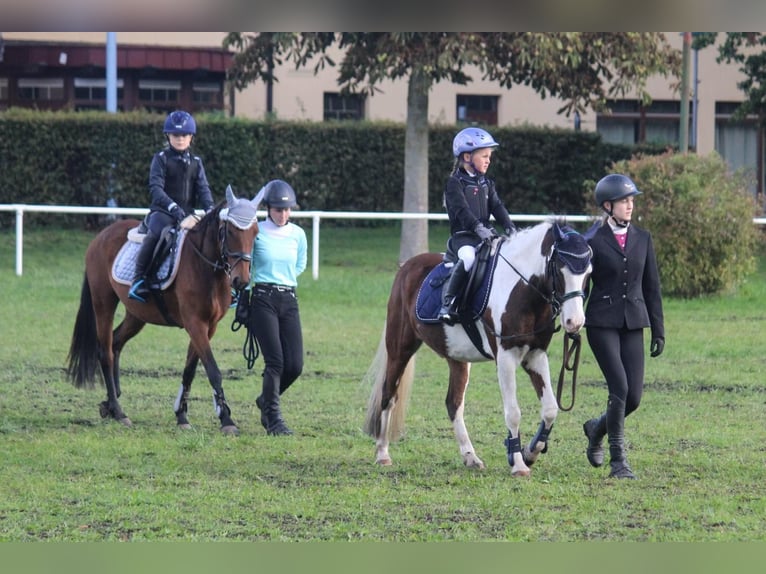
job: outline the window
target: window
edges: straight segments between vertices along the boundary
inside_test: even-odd
[[[8,100],[9,96],[8,83],[8,78],[0,78],[0,101]]]
[[[474,123],[486,125],[498,125],[498,96],[478,95],[457,95],[457,111],[456,115],[458,123]]]
[[[364,94],[344,94],[324,92],[324,120],[360,120],[364,119],[364,110],[366,99]]]
[[[203,83],[195,82],[192,87],[192,94],[193,102],[200,106],[209,106],[217,108],[222,108],[222,89],[220,83]]]
[[[612,113],[598,113],[597,118],[597,130],[605,142],[622,144],[649,143],[655,143],[678,144],[680,140],[680,101],[655,100],[648,106],[644,106],[637,100],[614,100],[607,103]],[[689,115],[691,125],[692,107],[691,101]]]
[[[100,102],[106,100],[106,79],[92,78],[74,78],[74,94],[75,100],[79,100],[87,102],[95,101]],[[117,79],[117,99],[122,101],[124,91],[123,89],[124,83],[122,78]]]
[[[153,80],[139,80],[139,100],[146,103],[169,104],[178,102],[181,85],[181,81]]]
[[[755,195],[759,190],[757,176],[759,165],[763,161],[759,156],[759,133],[756,118],[752,116],[742,120],[733,120],[732,116],[741,102],[715,102],[715,149],[724,159],[733,171],[742,170],[749,174],[752,178],[751,190]]]
[[[41,101],[64,100],[64,82],[63,78],[20,78],[18,81],[18,96],[20,100]]]

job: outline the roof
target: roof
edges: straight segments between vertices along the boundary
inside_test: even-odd
[[[213,72],[225,72],[232,62],[234,54],[222,48],[202,47],[174,47],[150,45],[123,45],[117,44],[117,68],[147,68],[182,70],[205,70]],[[93,66],[106,68],[106,44],[67,43],[63,42],[6,41],[4,43],[4,53],[0,65],[26,66],[77,67]],[[66,58],[61,58],[62,53],[66,54]]]

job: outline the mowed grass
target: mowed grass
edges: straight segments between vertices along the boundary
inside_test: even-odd
[[[398,265],[399,235],[398,226],[363,229],[322,227],[318,281],[306,270],[299,288],[306,352],[305,373],[283,398],[283,410],[294,437],[266,437],[254,401],[259,391],[262,359],[248,372],[242,352],[243,333],[230,331],[231,313],[221,322],[213,344],[240,437],[221,436],[213,413],[210,388],[201,366],[192,391],[190,418],[195,430],[177,431],[172,408],[189,339],[183,330],[149,325],[126,348],[122,356],[123,408],[135,425],[129,429],[99,417],[98,403],[105,398],[105,389],[77,390],[65,378],[66,355],[79,300],[85,249],[94,232],[53,229],[25,232],[23,277],[15,276],[14,233],[0,229],[0,452],[0,541],[116,541],[120,540],[253,541],[763,541],[766,537],[765,442],[766,265],[735,293],[689,301],[665,299],[667,342],[663,356],[647,360],[645,396],[640,409],[627,420],[628,455],[639,481],[608,480],[608,469],[592,469],[585,460],[582,422],[603,410],[607,391],[589,349],[584,343],[573,411],[559,413],[547,453],[541,456],[528,479],[512,479],[503,444],[506,432],[493,364],[474,364],[466,405],[466,423],[477,452],[488,466],[483,472],[464,468],[444,406],[448,369],[429,348],[419,352],[405,438],[391,445],[392,467],[374,465],[374,442],[361,431],[370,390],[363,380],[382,333],[389,290]],[[539,404],[525,375],[519,372],[523,440],[529,439],[539,423]],[[554,381],[561,364],[562,335],[555,335],[550,351]],[[442,250],[447,229],[432,223],[431,249]]]

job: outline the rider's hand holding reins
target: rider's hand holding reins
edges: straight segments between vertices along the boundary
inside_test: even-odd
[[[474,231],[479,237],[483,242],[491,242],[493,238],[497,235],[494,231],[483,224],[483,223],[479,222],[475,225]]]

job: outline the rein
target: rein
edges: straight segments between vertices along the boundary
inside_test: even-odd
[[[579,365],[581,346],[581,337],[579,333],[570,334],[566,333],[564,337],[562,366],[559,375],[556,394],[557,405],[560,410],[565,412],[570,411],[574,407],[576,388],[577,372]],[[572,382],[571,401],[569,407],[565,408],[561,402],[562,391],[565,381],[565,377],[566,371],[572,371]],[[570,349],[570,339],[572,344]]]
[[[561,311],[561,307],[564,302],[578,296],[585,298],[585,293],[581,290],[572,291],[559,296],[556,289],[557,285],[557,274],[553,268],[554,262],[558,254],[558,248],[554,243],[546,265],[546,277],[550,277],[553,283],[552,291],[550,295],[545,294],[528,280],[512,263],[500,251],[498,255],[520,278],[523,282],[539,294],[552,308],[552,313],[551,322],[555,324],[555,322]],[[542,327],[528,333],[509,335],[505,335],[494,333],[492,335],[501,340],[510,340],[534,335],[543,331],[548,327]],[[554,329],[554,333],[559,331],[561,327],[560,325]],[[486,321],[482,318],[483,324],[487,327]]]
[[[210,259],[192,242],[190,242],[194,250],[199,257],[216,271],[223,270],[229,277],[231,272],[236,265],[242,261],[251,261],[252,257],[251,253],[237,252],[229,252],[226,240],[228,228],[228,220],[226,220],[224,225],[219,225],[218,230],[219,247],[219,261],[214,261]],[[231,266],[228,262],[229,257],[236,257],[236,262]]]

